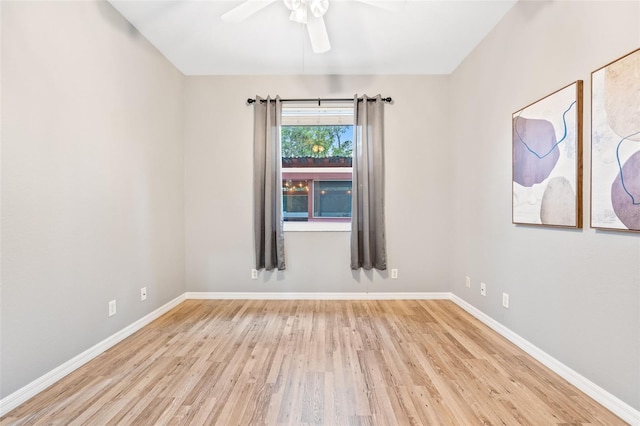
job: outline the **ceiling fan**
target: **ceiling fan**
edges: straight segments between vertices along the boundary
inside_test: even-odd
[[[286,7],[291,11],[290,20],[306,25],[313,50],[316,53],[323,53],[331,49],[331,47],[323,16],[327,12],[329,5],[329,0],[283,0]],[[242,21],[278,0],[246,0],[238,6],[232,9],[221,16],[221,19],[227,22],[237,23]],[[386,8],[379,0],[357,0],[360,2],[374,5],[379,7]]]

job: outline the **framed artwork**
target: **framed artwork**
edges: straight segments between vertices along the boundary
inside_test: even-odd
[[[591,73],[592,87],[591,112],[591,227],[609,230],[632,231],[640,231],[640,48]]]
[[[512,118],[512,218],[513,224],[539,225],[557,227],[580,228],[582,224],[582,104],[583,82],[579,80],[513,113]]]

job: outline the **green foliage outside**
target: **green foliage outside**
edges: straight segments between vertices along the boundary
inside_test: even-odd
[[[342,140],[351,135],[351,126],[334,126],[282,126],[281,137],[282,157],[286,158],[307,157],[316,157],[320,158],[329,157],[352,157],[352,140]]]

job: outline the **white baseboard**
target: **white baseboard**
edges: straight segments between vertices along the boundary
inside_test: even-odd
[[[420,293],[385,293],[278,293],[274,292],[258,293],[230,292],[187,292],[130,325],[10,395],[0,401],[0,418],[18,406],[132,334],[170,310],[186,299],[287,300],[450,300],[533,357],[631,425],[640,425],[640,412],[565,365],[459,297],[449,292]]]
[[[350,293],[330,292],[265,292],[261,293],[245,292],[188,292],[185,294],[187,299],[209,299],[214,300],[218,299],[223,300],[233,299],[240,300],[450,300],[453,294],[446,292],[378,292],[374,293],[354,292]]]
[[[451,300],[470,314],[523,350],[528,354],[609,410],[631,425],[640,425],[640,412],[581,375],[503,325],[457,296],[452,293]]]
[[[185,295],[183,294],[131,324],[49,372],[28,384],[15,392],[0,400],[0,417],[5,415],[20,405],[88,362],[153,321],[185,300]]]

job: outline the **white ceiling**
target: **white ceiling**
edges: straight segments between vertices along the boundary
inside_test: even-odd
[[[353,0],[331,0],[325,21],[332,48],[328,53],[313,54],[305,27],[289,20],[289,10],[278,0],[239,24],[223,22],[219,17],[239,4],[242,0],[231,1],[215,0],[109,0],[112,5],[185,75],[358,74],[450,74],[518,0],[400,0],[380,2],[379,7]]]

